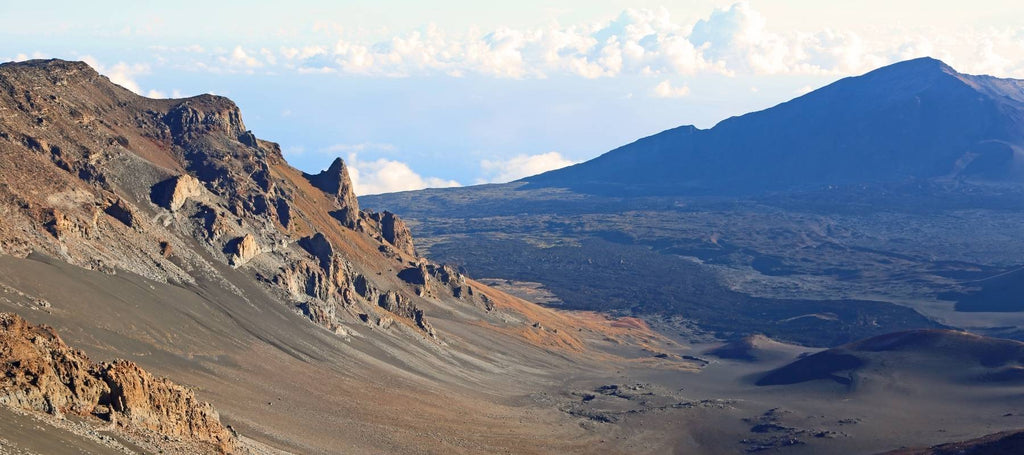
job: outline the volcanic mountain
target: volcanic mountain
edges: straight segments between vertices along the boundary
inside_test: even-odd
[[[194,438],[208,449],[247,453],[408,452],[489,453],[504,451],[584,452],[602,436],[571,423],[578,419],[550,405],[532,405],[520,397],[559,387],[567,370],[584,377],[604,377],[606,369],[633,364],[676,371],[696,369],[696,364],[678,357],[652,358],[644,353],[677,345],[640,324],[623,325],[602,316],[553,312],[473,281],[454,268],[419,256],[405,223],[392,213],[360,210],[344,163],[339,159],[323,172],[307,175],[287,165],[277,144],[259,139],[244,126],[240,109],[229,99],[208,94],[182,99],[147,99],[114,84],[82,62],[39,60],[0,65],[0,310],[6,312],[0,357],[7,379],[0,380],[2,445],[20,453],[140,452],[193,453],[196,449],[176,449],[174,444]]]
[[[922,58],[889,65],[861,76],[843,79],[803,96],[762,111],[726,119],[706,131],[686,125],[642,139],[581,164],[522,179],[534,186],[553,186],[603,194],[741,194],[835,185],[894,182],[916,179],[939,179],[1024,182],[1024,81],[961,74],[939,60]]]
[[[861,297],[847,282],[877,284],[882,272],[900,270],[910,293],[937,277],[918,273],[915,253],[887,254],[856,244],[857,232],[786,212],[786,227],[765,229],[781,210],[728,214],[728,223],[692,210],[691,199],[608,198],[556,188],[523,189],[524,183],[459,190],[489,200],[461,219],[416,217],[408,223],[393,211],[364,211],[341,159],[318,173],[302,173],[285,163],[278,145],[258,138],[245,127],[238,106],[211,94],[182,99],[148,99],[116,86],[83,63],[49,60],[0,64],[0,451],[20,453],[595,453],[728,453],[762,451],[867,453],[903,446],[924,447],[1020,427],[1019,343],[934,331],[903,332],[845,346],[868,366],[856,373],[885,386],[849,388],[833,381],[808,381],[768,387],[752,385],[769,370],[819,358],[812,348],[773,340],[834,347],[870,335],[942,325],[905,306]],[[504,289],[577,309],[592,306],[618,315],[544,308],[472,279],[460,268],[423,257],[427,251],[487,260],[494,278],[513,270],[524,276],[486,280]],[[822,266],[835,261],[834,281],[812,276],[819,295],[793,299],[794,281],[776,281]],[[872,372],[906,357],[914,382],[894,385]],[[993,268],[955,261],[958,272],[976,282]],[[414,240],[410,233],[427,229],[475,234]],[[762,274],[748,281],[728,268],[743,260]],[[908,334],[940,333],[939,342],[902,342]],[[695,244],[678,243],[679,236],[709,227]],[[486,244],[490,228],[497,237],[513,243]],[[1001,242],[998,251],[1011,255],[1013,243]],[[945,375],[959,361],[969,369]],[[749,283],[768,283],[750,295]],[[932,263],[929,274],[950,272]],[[683,257],[698,250],[711,255]]]
[[[781,341],[829,347],[888,332],[945,325],[972,327],[1020,337],[1024,319],[968,315],[967,311],[1021,311],[1014,293],[1024,251],[1024,106],[1024,81],[961,74],[939,60],[923,58],[893,64],[855,77],[849,77],[777,106],[727,119],[706,130],[683,126],[638,140],[580,164],[507,183],[365,196],[362,204],[404,216],[426,254],[461,266],[472,275],[549,292],[548,300],[567,308],[611,311],[634,315],[697,338],[710,334],[735,341],[757,332]]]

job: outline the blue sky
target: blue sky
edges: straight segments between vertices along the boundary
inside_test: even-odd
[[[280,143],[290,163],[309,172],[326,167],[337,155],[349,161],[360,193],[509,180],[593,157],[643,136],[683,124],[706,128],[725,118],[773,105],[845,76],[859,74],[888,63],[925,55],[941,58],[963,72],[1024,78],[1024,5],[1008,1],[943,2],[905,1],[753,1],[737,3],[699,0],[674,2],[593,0],[560,3],[522,0],[505,7],[477,1],[303,1],[281,2],[184,0],[175,2],[4,2],[0,7],[0,61],[55,57],[87,61],[114,81],[148,97],[179,97],[208,92],[228,96],[241,105],[246,123],[259,137]]]

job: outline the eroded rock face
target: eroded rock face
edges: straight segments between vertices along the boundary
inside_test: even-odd
[[[403,220],[393,213],[385,211],[382,215],[380,223],[382,236],[390,243],[400,250],[412,256],[416,256],[412,235],[410,231]]]
[[[334,252],[333,247],[323,234],[319,232],[311,236],[300,239],[299,245],[308,252],[320,262],[322,268],[326,271],[330,269],[330,265],[332,261]]]
[[[244,136],[247,132],[242,121],[240,111],[234,103],[224,98],[211,95],[201,95],[183,102],[169,111],[164,118],[164,122],[170,127],[172,134],[177,137],[214,132],[221,132],[239,138],[241,142],[256,139]]]
[[[208,403],[197,400],[191,390],[173,383],[167,379],[154,377],[131,362],[122,360],[111,363],[93,364],[83,352],[68,347],[51,327],[31,325],[16,314],[0,312],[0,403],[22,409],[59,415],[70,413],[85,416],[92,414],[110,420],[121,428],[149,431],[165,436],[180,437],[213,444],[224,453],[232,451],[236,441],[234,435],[220,423],[218,414]]]
[[[232,241],[229,245],[230,255],[231,253],[230,261],[231,265],[237,267],[243,265],[253,258],[261,253],[261,249],[255,238],[252,234],[247,233],[243,236]]]
[[[221,425],[218,414],[209,403],[197,400],[193,391],[163,378],[154,377],[134,363],[126,360],[119,360],[112,363],[104,363],[94,367],[92,372],[103,380],[109,389],[108,394],[101,399],[100,403],[109,406],[119,425],[149,430],[164,435],[190,438],[218,444],[226,444],[234,439],[228,430]]]
[[[31,325],[18,316],[10,313],[0,313],[0,366],[3,370],[0,380],[0,402],[18,408],[38,411],[54,414],[72,413],[82,415],[88,415],[107,391],[106,384],[89,372],[92,365],[84,353],[67,347],[52,328]]]
[[[341,158],[336,158],[329,168],[315,175],[303,173],[304,177],[315,187],[335,198],[340,210],[331,213],[347,228],[355,228],[357,223],[360,210],[350,177],[344,162]]]
[[[382,212],[363,212],[370,227],[370,231],[377,231],[383,239],[398,249],[412,256],[416,256],[416,253],[411,233],[404,221],[399,217],[393,213],[386,211]]]
[[[463,300],[477,300],[477,296],[465,278],[455,267],[446,264],[442,265],[430,263],[420,263],[414,266],[404,269],[397,274],[398,278],[416,287],[418,294],[424,296],[438,296],[438,292],[446,293]],[[490,310],[489,303],[481,293],[479,303],[483,303],[488,310]]]
[[[119,198],[108,204],[104,211],[104,212],[125,225],[137,229],[141,229],[141,220],[134,210],[123,200]]]
[[[154,186],[151,192],[151,197],[154,203],[175,212],[180,209],[189,198],[197,197],[201,194],[202,184],[193,176],[185,174],[167,180]]]

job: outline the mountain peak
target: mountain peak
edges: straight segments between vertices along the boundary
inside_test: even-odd
[[[69,83],[91,81],[100,76],[98,72],[86,63],[81,61],[70,61],[58,59],[37,59],[18,62],[9,62],[0,64],[0,75],[11,77],[31,77],[35,78],[44,77],[52,83],[58,85],[65,85]]]
[[[921,71],[940,70],[946,72],[957,73],[952,67],[941,60],[926,56],[898,62],[897,62],[881,68],[878,70],[893,69],[905,69]]]
[[[354,188],[346,166],[343,160],[338,156],[328,168],[317,174],[302,173],[310,184],[336,199],[341,209],[336,215],[345,226],[354,227],[358,218],[359,208],[358,201],[354,193]]]
[[[994,182],[1024,182],[1024,159],[1018,151],[1024,149],[1024,81],[962,74],[940,60],[924,57],[892,64],[859,76],[845,78],[800,97],[764,110],[726,119],[707,131],[681,127],[642,139],[582,164],[523,179],[533,185],[570,187],[582,191],[603,193],[629,191],[665,194],[743,194],[847,184],[904,182],[910,179],[964,179]]]
[[[69,71],[91,71],[96,72],[93,68],[83,61],[73,61],[58,59],[32,59],[34,60],[16,61],[12,61],[0,64],[0,67],[16,68],[23,69],[36,69],[50,72]]]
[[[958,77],[962,75],[949,65],[942,61],[931,57],[922,57],[893,63],[876,69],[867,73],[862,76],[849,78],[847,79],[862,79],[870,81],[878,77],[894,77],[903,79],[918,80],[932,80],[936,77],[949,76]]]

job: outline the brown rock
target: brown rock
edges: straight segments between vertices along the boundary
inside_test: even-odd
[[[0,377],[0,402],[14,407],[45,412],[58,415],[69,412],[81,415],[89,414],[107,389],[105,383],[90,373],[91,363],[84,353],[67,347],[53,329],[45,326],[32,326],[19,316],[9,313],[0,313],[0,368],[4,369]]]
[[[198,197],[201,193],[202,185],[195,177],[185,174],[167,180],[154,186],[151,192],[151,198],[153,202],[172,211],[176,211],[180,209],[189,198]]]
[[[0,313],[0,403],[24,409],[55,414],[72,413],[85,416],[91,414],[107,418],[123,428],[150,431],[166,436],[187,438],[216,445],[223,452],[233,451],[235,440],[233,434],[220,423],[218,415],[211,405],[196,399],[193,392],[166,379],[154,377],[131,362],[122,360],[107,364],[93,364],[83,352],[68,347],[51,327],[31,325],[13,313]]]
[[[299,240],[299,245],[319,261],[322,267],[325,271],[329,271],[331,267],[333,255],[333,247],[323,234],[318,232],[312,236],[306,237]]]
[[[336,158],[329,168],[315,175],[303,173],[304,177],[315,187],[335,198],[340,209],[332,213],[344,226],[355,229],[360,210],[346,166],[341,158]]]
[[[137,229],[141,228],[141,221],[133,209],[123,200],[119,198],[108,204],[104,211],[107,214],[129,227]]]
[[[368,212],[363,212],[365,219],[369,222],[371,234],[376,230],[383,239],[405,253],[412,256],[416,256],[416,252],[411,233],[404,221],[396,215],[388,211],[380,212]]]
[[[39,217],[44,221],[44,227],[56,238],[61,239],[70,235],[82,236],[87,235],[89,230],[87,226],[75,219],[67,215],[59,209],[44,209]]]
[[[234,239],[228,246],[229,252],[231,255],[230,262],[232,266],[237,267],[244,264],[262,252],[262,251],[254,236],[247,233],[242,237]]]
[[[119,360],[112,363],[106,363],[96,366],[95,371],[109,388],[109,393],[102,402],[117,414],[117,423],[122,426],[153,431],[163,435],[188,438],[220,445],[234,440],[228,430],[221,425],[218,414],[210,404],[196,399],[193,391],[163,378],[154,377],[131,361]]]
[[[161,256],[166,257],[164,258],[170,257],[173,252],[173,248],[169,241],[164,240],[159,243],[160,251]]]

